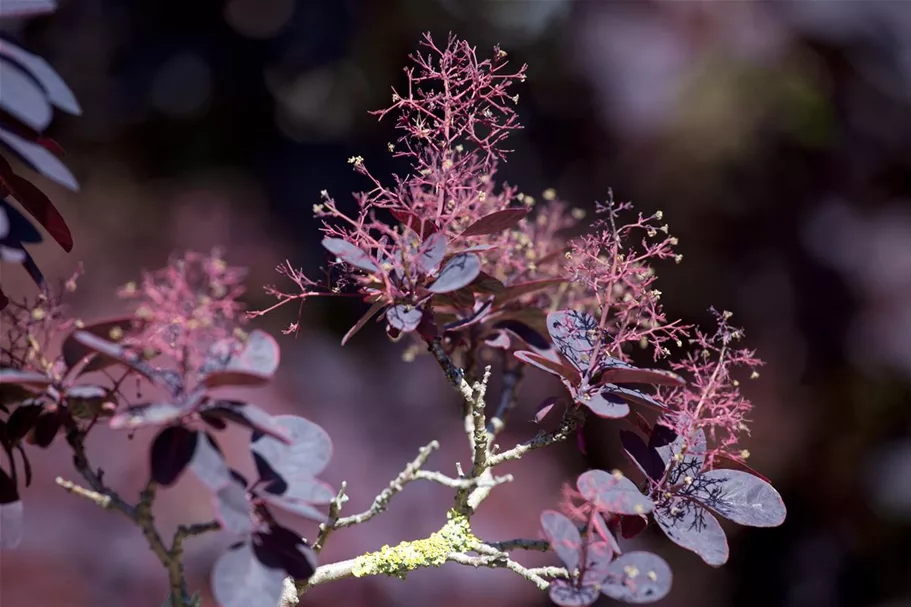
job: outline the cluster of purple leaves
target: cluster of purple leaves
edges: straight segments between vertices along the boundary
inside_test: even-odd
[[[315,506],[329,503],[335,492],[316,478],[331,458],[332,444],[324,430],[306,419],[291,415],[273,416],[253,404],[220,398],[214,393],[220,388],[261,386],[271,379],[281,359],[277,342],[258,329],[242,337],[224,338],[211,346],[200,367],[180,372],[153,364],[155,353],[131,348],[129,335],[142,331],[143,321],[125,317],[75,330],[65,339],[59,360],[48,366],[47,373],[10,367],[0,369],[1,410],[9,415],[0,424],[0,442],[12,462],[10,472],[0,470],[0,547],[13,548],[21,539],[23,509],[18,490],[19,476],[12,453],[18,451],[24,464],[25,485],[31,480],[31,469],[22,447],[23,441],[47,448],[62,428],[70,441],[104,419],[113,430],[159,427],[149,452],[150,478],[160,486],[171,487],[189,469],[211,491],[214,511],[222,530],[240,539],[217,561],[212,579],[215,594],[222,607],[273,606],[279,602],[284,576],[307,580],[316,568],[316,556],[299,534],[277,523],[270,509],[275,508],[321,522],[325,518]],[[259,477],[251,483],[227,464],[215,436],[231,424],[251,429],[250,450]],[[118,388],[126,377],[139,374],[161,397],[148,402],[128,403]],[[107,384],[86,383],[83,378],[94,372],[111,377],[112,368],[126,371],[119,378]]]
[[[549,313],[546,318],[547,329],[553,345],[548,347],[516,351],[515,357],[527,364],[559,377],[576,405],[584,407],[599,417],[613,419],[626,417],[630,412],[630,404],[641,406],[663,413],[667,413],[669,408],[642,390],[631,386],[654,385],[679,386],[685,383],[680,376],[664,370],[639,368],[609,354],[607,346],[607,334],[597,319],[583,312],[564,310]],[[546,401],[549,409],[539,412],[539,418],[547,414],[553,401]]]
[[[741,525],[757,527],[775,527],[785,522],[786,510],[780,495],[770,484],[751,471],[719,468],[707,469],[705,464],[706,438],[699,430],[686,440],[664,425],[655,424],[646,440],[633,432],[621,431],[621,439],[627,456],[646,479],[641,487],[618,471],[589,470],[578,477],[575,490],[568,489],[563,509],[569,516],[553,511],[545,511],[541,518],[544,535],[573,577],[568,580],[557,580],[551,587],[551,598],[561,606],[590,605],[602,593],[624,602],[643,603],[657,601],[668,593],[671,585],[670,569],[664,561],[655,555],[639,552],[622,555],[616,534],[630,540],[647,527],[650,517],[671,541],[697,554],[709,565],[721,567],[728,559],[727,539],[715,515],[719,515]],[[582,535],[572,519],[586,522]]]
[[[76,179],[61,160],[64,152],[56,142],[42,134],[52,120],[55,108],[73,115],[81,115],[81,108],[72,92],[62,79],[45,60],[6,40],[0,39],[0,151],[11,155],[51,180],[72,190],[79,189]],[[70,251],[74,244],[68,226],[47,195],[29,180],[16,173],[6,158],[0,153],[0,262],[21,264],[40,288],[45,288],[45,279],[25,246],[42,242],[41,232],[10,201],[14,200],[40,224],[64,250]],[[52,12],[57,7],[55,2],[44,0],[26,2],[21,0],[4,0],[0,5],[0,19],[21,17]],[[0,287],[0,310],[9,303]]]

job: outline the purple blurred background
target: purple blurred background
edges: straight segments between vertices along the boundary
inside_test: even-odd
[[[769,531],[730,527],[731,561],[717,571],[651,531],[638,540],[664,556],[675,570],[675,586],[663,606],[827,607],[911,605],[911,405],[911,2],[794,2],[342,0],[68,0],[55,15],[4,27],[24,44],[47,58],[74,88],[85,115],[59,118],[51,132],[65,147],[83,190],[77,195],[41,181],[72,225],[77,247],[68,257],[48,244],[32,254],[52,278],[66,276],[81,259],[87,269],[74,303],[84,320],[101,319],[120,310],[114,287],[164,264],[170,251],[225,245],[230,263],[249,267],[249,307],[270,305],[259,285],[282,281],[273,268],[286,259],[311,270],[324,260],[310,209],[324,188],[341,201],[364,185],[345,160],[362,154],[377,175],[396,168],[385,149],[393,131],[366,114],[384,105],[422,31],[458,33],[484,51],[499,41],[515,60],[530,64],[518,111],[526,128],[509,142],[515,150],[500,176],[532,196],[551,186],[575,205],[588,208],[610,188],[645,211],[663,210],[685,261],[658,269],[669,315],[705,323],[708,305],[730,310],[768,365],[749,389],[756,406],[749,447],[752,465],[772,479],[790,508],[786,525]],[[421,445],[436,437],[443,446],[429,466],[454,475],[454,462],[469,460],[452,391],[429,359],[403,362],[403,344],[390,344],[374,325],[342,350],[337,342],[364,309],[356,302],[314,302],[306,306],[301,337],[282,337],[283,363],[276,385],[249,397],[272,411],[302,414],[327,428],[337,447],[325,480],[350,483],[348,512],[363,510]],[[52,479],[74,476],[67,450],[58,444],[47,452],[33,451],[38,480],[25,493],[27,536],[20,551],[0,553],[1,607],[158,607],[165,597],[166,577],[139,533],[121,518],[63,493]],[[312,590],[302,605],[396,607],[487,605],[513,607],[549,604],[547,598],[510,572],[469,569],[452,564],[399,580],[349,580]],[[623,467],[614,428],[607,423],[592,430],[603,438],[585,459],[571,445],[534,454],[512,467],[518,481],[495,491],[476,519],[477,534],[491,540],[536,536],[538,512],[557,503],[561,483],[588,467]],[[452,494],[440,487],[414,483],[377,520],[333,535],[322,558],[328,563],[438,530]],[[89,447],[113,484],[132,495],[147,472],[143,448],[150,436],[101,433]],[[163,527],[211,518],[205,491],[190,477],[164,493],[156,512]],[[503,446],[533,435],[533,406],[555,386],[532,373]],[[214,536],[191,541],[187,558],[192,585],[208,595],[208,572],[226,541]],[[4,268],[3,284],[12,296],[33,289],[23,271]],[[291,306],[257,323],[276,332],[297,317]],[[228,456],[250,469],[237,440]],[[530,554],[525,563],[549,564],[548,555]],[[292,521],[305,535],[313,524]]]

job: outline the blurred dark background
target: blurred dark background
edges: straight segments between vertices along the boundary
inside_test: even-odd
[[[692,322],[707,322],[709,305],[731,310],[767,365],[748,391],[756,406],[749,447],[752,464],[775,482],[790,509],[785,526],[774,530],[730,529],[731,561],[716,571],[657,534],[640,540],[672,563],[676,583],[664,606],[898,607],[911,604],[911,303],[911,2],[791,2],[411,0],[67,0],[53,16],[4,25],[7,33],[47,59],[73,87],[85,115],[58,118],[51,133],[64,145],[83,190],[75,195],[41,181],[71,223],[78,243],[70,256],[46,244],[33,253],[51,276],[67,276],[81,259],[88,270],[74,304],[86,320],[120,310],[114,287],[164,263],[171,251],[225,245],[232,264],[250,266],[250,307],[271,304],[258,285],[282,281],[273,268],[285,259],[310,270],[323,261],[311,209],[324,188],[340,200],[364,186],[345,159],[362,154],[376,175],[403,168],[389,160],[390,126],[366,114],[387,104],[421,32],[456,33],[486,52],[497,42],[529,70],[518,108],[525,130],[510,140],[513,153],[499,175],[534,197],[548,186],[582,209],[605,197],[608,188],[645,211],[663,210],[685,260],[658,269],[668,313]],[[357,304],[315,303],[306,306],[302,336],[281,338],[284,365],[278,385],[255,403],[313,418],[331,433],[338,447],[326,480],[350,482],[350,513],[363,508],[423,443],[438,437],[444,448],[430,461],[448,474],[467,454],[450,392],[431,363],[401,361],[402,344],[389,344],[379,329],[363,333],[342,350],[337,341],[363,310]],[[25,494],[28,536],[19,552],[0,554],[0,596],[3,607],[158,606],[164,598],[165,577],[138,532],[122,520],[62,493],[52,477],[73,475],[65,448],[35,456],[38,480]],[[313,590],[303,605],[385,606],[549,605],[547,598],[509,572],[447,567],[399,580],[350,580]],[[497,491],[478,517],[477,534],[492,539],[536,535],[539,510],[556,504],[561,483],[588,466],[621,467],[613,428],[604,427],[605,445],[586,461],[570,447],[536,455],[514,467],[518,482]],[[334,535],[323,557],[335,561],[438,529],[450,497],[443,489],[414,484],[378,520]],[[113,483],[135,488],[147,465],[139,448],[114,434],[95,441],[92,453]],[[185,490],[166,493],[158,517],[164,526],[210,518],[204,491],[187,480]],[[532,408],[552,385],[536,375],[527,382],[517,422],[500,444],[533,435]],[[208,596],[207,575],[224,541],[205,537],[190,546],[192,582]],[[4,287],[15,294],[33,288],[15,269],[4,269]],[[259,324],[277,331],[297,317],[289,306]],[[529,555],[525,562],[547,564],[547,555]]]

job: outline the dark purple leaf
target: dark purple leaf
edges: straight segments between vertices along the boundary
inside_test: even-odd
[[[180,426],[169,426],[161,431],[154,440],[151,446],[150,453],[151,475],[153,480],[160,485],[166,487],[172,485],[179,477],[191,460],[195,451],[199,433]]]
[[[385,307],[386,303],[382,300],[374,303],[368,310],[346,334],[342,339],[341,344],[343,346],[358,332],[362,329],[371,318],[376,315],[376,313]]]
[[[14,549],[20,544],[23,533],[23,505],[20,500],[15,482],[4,470],[0,469],[0,549]]]
[[[203,484],[211,491],[215,492],[232,481],[231,472],[214,438],[207,432],[203,434],[204,440],[198,440],[189,467]],[[242,486],[246,487],[245,481]]]
[[[568,570],[572,572],[580,566],[582,539],[577,526],[567,517],[558,511],[546,510],[540,514],[540,523],[545,536],[551,548],[563,562]]]
[[[610,578],[601,588],[602,593],[613,599],[629,603],[640,604],[658,601],[669,593],[672,585],[672,573],[670,568],[664,560],[655,554],[639,551],[634,551],[617,558],[608,568]]]
[[[562,279],[543,279],[515,284],[507,286],[501,293],[497,294],[496,303],[498,306],[532,293],[567,282]]]
[[[113,416],[109,422],[112,429],[133,429],[144,426],[153,425],[163,425],[171,423],[187,413],[186,409],[177,406],[171,403],[153,403],[149,404],[139,404],[130,407],[126,410]]]
[[[593,540],[583,544],[583,551],[585,555],[585,560],[584,571],[582,571],[581,578],[583,585],[599,585],[605,580],[614,552],[607,541]]]
[[[24,405],[16,408],[7,420],[7,435],[15,441],[19,440],[26,436],[36,424],[39,417],[44,410],[44,407],[39,405]]]
[[[471,313],[445,325],[445,330],[450,331],[460,330],[484,321],[487,317],[492,305],[492,298],[485,301],[479,301],[475,302]]]
[[[249,534],[254,527],[252,506],[247,496],[246,488],[231,479],[220,487],[214,494],[214,506],[216,518],[224,530],[237,534]]]
[[[286,528],[273,524],[267,533],[254,533],[253,540],[253,548],[256,558],[269,567],[279,567],[294,579],[302,581],[310,578],[316,570],[317,564],[316,554],[303,540],[298,534]]]
[[[576,400],[577,403],[588,408],[595,414],[602,418],[615,419],[623,418],[629,414],[630,410],[626,402],[609,392],[600,392],[602,393],[585,394],[580,398]]]
[[[416,233],[422,238],[426,237],[437,232],[438,228],[432,221],[419,218],[417,215],[408,211],[396,210],[390,210],[391,214],[404,225]]]
[[[529,351],[515,351],[514,356],[521,361],[534,366],[549,373],[556,375],[560,377],[564,377],[570,373],[560,362],[541,354]]]
[[[665,405],[656,400],[652,397],[640,391],[614,385],[609,383],[602,386],[602,394],[607,393],[615,395],[632,404],[643,406],[656,410],[663,413],[669,410]]]
[[[263,565],[255,556],[251,544],[245,542],[229,550],[217,560],[212,573],[212,588],[215,599],[221,607],[271,607],[279,604],[283,588],[283,581],[286,575],[282,568]]]
[[[302,417],[291,415],[281,415],[273,418],[284,430],[291,440],[291,444],[287,444],[260,432],[254,432],[251,438],[251,449],[255,455],[263,459],[275,473],[285,479],[299,478],[318,475],[329,462],[332,454],[332,443],[327,433],[319,426]]]
[[[598,383],[625,384],[623,383],[662,385],[669,386],[682,386],[686,383],[684,379],[678,375],[669,371],[653,369],[643,369],[635,367],[618,359],[607,358],[599,362],[600,369]]]
[[[210,349],[202,371],[202,383],[209,389],[226,386],[252,386],[261,385],[271,380],[280,362],[280,349],[275,339],[265,332],[257,329],[251,332],[244,341],[229,340],[222,342]]]
[[[553,408],[559,401],[558,397],[548,397],[539,406],[534,418],[535,423],[540,424],[543,419],[548,415]]]
[[[41,224],[61,247],[67,252],[71,251],[74,243],[70,230],[62,216],[53,204],[48,196],[26,179],[16,174],[4,175],[3,180],[15,199]]]
[[[547,325],[548,331],[559,352],[577,368],[580,372],[585,373],[589,367],[595,348],[601,340],[601,331],[597,319],[587,314],[571,310],[550,312],[547,316]]]
[[[17,242],[27,244],[33,244],[42,242],[43,238],[41,234],[28,218],[21,213],[13,206],[3,200],[0,200],[0,206],[7,218],[8,224],[8,235],[4,238],[9,238]]]
[[[207,418],[223,418],[246,426],[259,433],[266,434],[284,442],[289,442],[290,438],[282,426],[277,422],[275,417],[255,405],[237,401],[220,400],[202,409],[201,414]]]
[[[506,331],[497,330],[483,337],[485,345],[491,348],[502,349],[506,350],[510,348],[511,343],[510,336]]]
[[[549,596],[554,603],[563,607],[586,607],[596,602],[600,596],[599,587],[594,585],[584,585],[578,586],[569,581],[561,579],[556,579],[549,585]]]
[[[645,517],[635,516],[620,516],[620,534],[625,539],[632,539],[638,535],[647,528],[648,522]]]
[[[691,486],[691,491],[688,495],[720,515],[741,525],[757,527],[774,527],[782,524],[786,516],[786,509],[780,494],[768,483],[750,474],[736,470],[720,469],[706,472],[696,477]]]
[[[65,82],[47,62],[42,58],[8,42],[0,40],[0,54],[7,57],[26,70],[41,86],[47,98],[53,105],[66,112],[75,115],[81,114],[81,109],[74,95]],[[31,0],[36,4],[44,4],[43,0]],[[4,3],[11,1],[15,4],[19,0],[4,0]]]
[[[79,191],[78,182],[66,166],[53,154],[43,147],[7,130],[0,128],[0,140],[32,167],[50,179],[74,191]]]
[[[61,414],[57,411],[46,411],[40,415],[31,433],[32,442],[38,446],[44,448],[49,446],[57,435],[62,423]]]
[[[725,468],[730,468],[742,471],[757,477],[767,483],[772,484],[770,479],[766,476],[745,463],[743,460],[728,454],[716,454],[713,466],[715,468],[721,468],[722,463]]]
[[[725,534],[717,520],[710,512],[694,501],[673,497],[658,505],[653,512],[655,520],[668,538],[680,546],[696,553],[709,565],[719,567],[728,560],[729,550]]]
[[[659,479],[665,470],[665,465],[656,451],[649,448],[646,444],[639,436],[632,432],[628,431],[619,431],[620,439],[626,453],[633,463],[647,476],[653,479]]]
[[[466,286],[472,282],[478,275],[481,269],[480,259],[476,255],[469,253],[461,253],[449,259],[441,270],[437,279],[427,288],[434,293],[448,293]]]
[[[446,237],[441,233],[434,233],[427,238],[420,247],[419,251],[419,255],[416,263],[421,273],[426,275],[435,273],[443,259],[446,252]]]
[[[378,272],[379,269],[375,263],[368,254],[353,244],[345,240],[337,238],[323,238],[322,245],[339,259],[350,265],[369,272]]]
[[[0,5],[0,18],[11,18],[31,16],[52,12],[56,9],[57,5],[56,0],[4,0]]]
[[[0,52],[0,108],[35,131],[40,132],[44,130],[50,122],[53,115],[52,108],[43,89],[37,81],[17,64],[8,60],[3,57],[4,53]],[[1,49],[9,45],[0,45]]]
[[[499,233],[516,225],[523,218],[528,214],[529,210],[515,208],[496,211],[477,220],[459,235],[462,236],[474,236]]]
[[[541,350],[546,350],[550,348],[550,344],[545,337],[528,325],[520,321],[510,319],[501,321],[494,324],[495,328],[506,330],[515,335],[529,346]]]
[[[417,328],[420,323],[423,313],[420,309],[402,304],[398,304],[389,308],[386,313],[386,318],[389,325],[403,333],[411,332]]]
[[[651,500],[640,492],[634,483],[617,471],[613,475],[601,470],[590,470],[580,475],[577,480],[577,487],[581,494],[600,512],[605,512],[629,515],[640,515],[650,512],[653,507]]]
[[[505,285],[498,279],[490,275],[485,272],[481,271],[475,279],[467,287],[478,294],[494,295],[495,296],[504,291]]]

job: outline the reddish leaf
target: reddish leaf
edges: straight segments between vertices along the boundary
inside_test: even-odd
[[[268,566],[279,567],[295,580],[302,581],[309,579],[316,570],[317,560],[314,552],[297,533],[278,525],[273,524],[267,533],[255,533],[253,537],[253,546],[254,554],[258,560]]]
[[[653,369],[641,369],[628,364],[618,359],[608,358],[598,361],[601,368],[598,376],[597,383],[606,383],[621,384],[625,383],[662,385],[669,386],[682,386],[686,383],[684,379],[678,375],[669,371]]]
[[[459,235],[462,236],[473,236],[498,233],[514,226],[530,212],[526,209],[503,209],[505,210],[496,211],[477,220]]]
[[[39,416],[29,436],[30,438],[29,442],[43,448],[48,447],[56,437],[62,424],[60,413],[57,411],[46,411]]]
[[[432,234],[437,233],[438,227],[429,220],[423,220],[413,213],[401,210],[390,210],[391,214],[404,225],[414,231],[422,238],[426,238]]]
[[[261,461],[284,480],[318,475],[325,467],[332,456],[332,444],[328,435],[321,427],[306,419],[295,415],[280,415],[273,418],[282,428],[291,439],[290,445],[256,431],[251,438],[251,450],[258,459],[258,465]]]
[[[341,344],[343,346],[357,333],[361,330],[372,317],[386,305],[384,301],[376,301],[370,308],[345,335],[342,339]]]
[[[61,247],[67,252],[71,251],[74,243],[70,230],[62,216],[53,204],[47,195],[27,180],[16,174],[3,179],[13,196],[48,232]]]
[[[534,366],[549,373],[556,375],[560,377],[564,377],[569,374],[568,370],[561,363],[543,355],[538,353],[523,350],[514,352],[514,356],[521,361]]]
[[[652,397],[639,391],[610,384],[603,384],[601,394],[610,394],[620,398],[632,404],[648,407],[663,413],[669,410],[665,405],[656,400]]]

